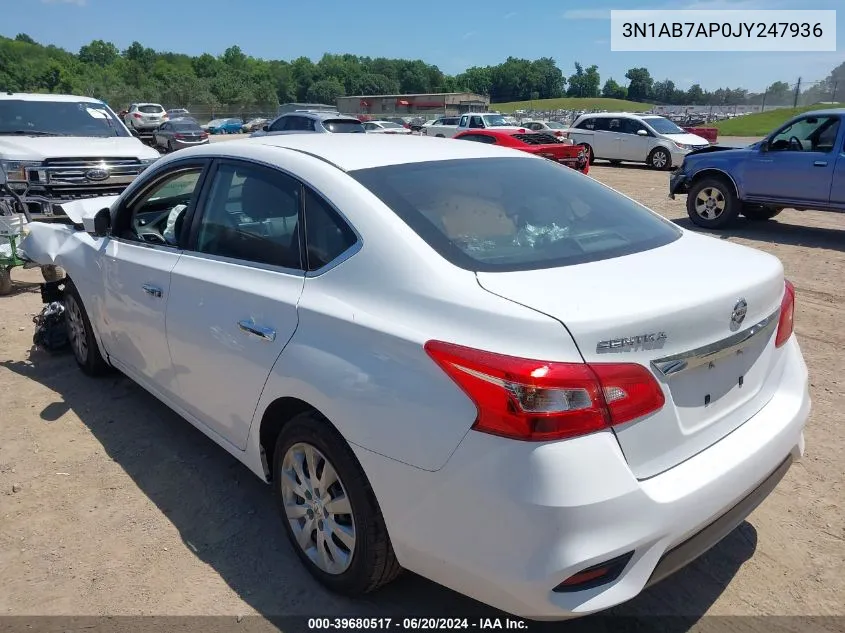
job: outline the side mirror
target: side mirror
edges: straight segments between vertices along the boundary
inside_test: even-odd
[[[267,125],[263,125],[261,129],[266,132],[269,131],[269,126]]]
[[[648,132],[644,129],[640,129],[637,131],[637,135],[640,136],[648,136]]]
[[[109,208],[103,208],[96,213],[93,218],[87,217],[83,219],[83,226],[86,232],[95,237],[105,237],[110,234],[111,224],[111,214]]]
[[[765,153],[769,151],[769,142],[768,140],[764,140],[762,141],[761,141],[759,146],[759,150],[761,153]]]

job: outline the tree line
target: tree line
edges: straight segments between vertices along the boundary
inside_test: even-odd
[[[490,96],[492,103],[569,97],[607,97],[658,104],[695,105],[791,104],[795,93],[787,82],[776,82],[763,93],[753,93],[741,88],[720,88],[711,92],[696,84],[683,91],[670,79],[656,81],[645,67],[631,68],[619,81],[608,77],[602,85],[598,67],[574,62],[574,72],[567,77],[551,57],[530,60],[509,57],[499,65],[469,68],[461,74],[449,75],[422,60],[375,58],[346,54],[325,54],[316,62],[304,56],[291,61],[258,59],[245,54],[238,46],[233,46],[217,57],[207,53],[197,56],[157,51],[134,42],[122,52],[112,43],[96,39],[73,53],[52,45],[41,45],[24,33],[13,38],[0,37],[0,90],[81,94],[101,99],[118,109],[136,101],[158,102],[170,107],[232,108],[272,111],[278,103],[295,102],[335,103],[336,98],[345,95],[402,94],[469,91]],[[831,100],[841,79],[841,91],[845,94],[845,62],[823,81],[812,84],[803,94],[815,98],[811,91],[818,93],[816,101]]]

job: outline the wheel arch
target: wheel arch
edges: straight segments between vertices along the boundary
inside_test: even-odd
[[[741,193],[736,181],[729,173],[719,168],[711,167],[700,170],[695,173],[687,186],[688,192],[696,183],[705,178],[711,177],[720,179],[726,181],[733,189],[733,193],[741,200]]]
[[[266,481],[272,482],[272,467],[275,448],[277,439],[286,425],[297,416],[305,412],[313,412],[322,417],[330,428],[342,437],[335,425],[315,406],[297,397],[283,396],[275,399],[264,409],[259,425],[259,447],[261,459],[261,463]]]
[[[96,343],[102,358],[108,365],[111,365],[110,357],[106,348],[103,342],[101,334],[96,320],[92,320],[91,313],[80,288],[73,280],[65,267],[65,275],[62,280],[64,284],[71,283],[79,295],[84,310],[86,311]],[[66,292],[63,286],[62,293]]]

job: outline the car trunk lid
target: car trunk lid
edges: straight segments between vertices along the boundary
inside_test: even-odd
[[[664,391],[667,403],[659,412],[613,428],[633,474],[641,479],[654,476],[697,454],[740,426],[764,406],[773,395],[777,377],[771,377],[777,357],[774,340],[784,288],[783,269],[777,257],[755,250],[686,232],[683,237],[666,246],[622,257],[566,267],[517,272],[477,274],[479,283],[486,290],[549,315],[565,324],[587,363],[634,362],[650,369]],[[743,301],[746,315],[738,326],[731,317]]]

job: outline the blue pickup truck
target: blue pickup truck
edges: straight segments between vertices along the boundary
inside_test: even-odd
[[[720,229],[728,227],[741,215],[750,220],[769,220],[785,208],[845,211],[845,108],[806,112],[793,118],[764,139],[744,148],[711,147],[688,154],[680,166],[670,175],[669,196],[674,199],[676,194],[687,194],[687,212],[693,224],[708,229]]]

